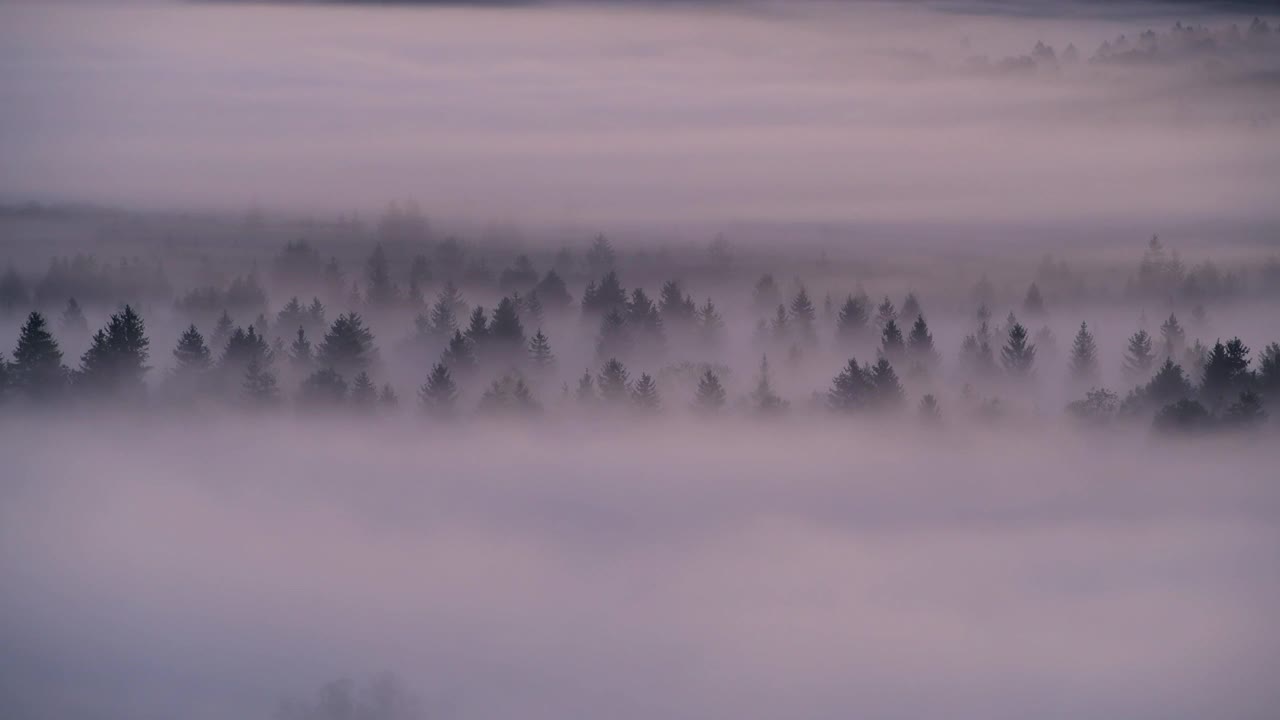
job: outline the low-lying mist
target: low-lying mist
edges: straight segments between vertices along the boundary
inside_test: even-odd
[[[392,671],[422,710],[372,718],[922,717],[1267,718],[1278,699],[1269,675],[1280,649],[1270,618],[1280,594],[1275,451],[1259,441],[1220,438],[1179,445],[1124,432],[1100,439],[1060,428],[891,432],[848,423],[685,423],[471,427],[236,419],[191,425],[144,418],[128,424],[89,414],[76,421],[3,420],[5,470],[0,488],[0,695],[9,718],[270,718],[285,700],[308,707],[326,682]],[[349,718],[331,707],[299,718]]]

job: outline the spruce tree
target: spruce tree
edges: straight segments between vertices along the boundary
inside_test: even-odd
[[[490,387],[482,394],[479,405],[480,411],[492,414],[529,415],[537,413],[540,407],[524,379],[516,375],[505,375],[492,383]]]
[[[269,369],[254,360],[248,366],[245,371],[242,383],[242,391],[245,399],[251,406],[260,407],[266,407],[276,404],[279,400],[279,391],[275,374]]]
[[[898,362],[905,356],[906,348],[902,333],[897,324],[895,319],[889,319],[882,327],[882,342],[880,352],[881,356],[889,359],[893,362]]]
[[[348,387],[344,378],[330,367],[322,367],[310,374],[301,384],[299,398],[303,404],[313,407],[334,407],[344,404],[347,398]]]
[[[458,394],[457,386],[452,377],[448,366],[442,363],[436,363],[432,368],[426,383],[420,388],[419,395],[422,406],[427,413],[437,417],[447,417],[453,413]]]
[[[633,345],[633,340],[631,332],[622,313],[616,309],[612,309],[602,317],[600,333],[597,340],[596,353],[597,358],[625,357],[630,355]]]
[[[921,399],[917,411],[918,416],[923,423],[927,425],[935,425],[941,422],[941,413],[939,405],[936,398],[933,394],[925,394]]]
[[[20,331],[17,345],[13,353],[13,361],[8,365],[9,382],[16,391],[33,400],[45,400],[57,397],[65,389],[68,376],[67,370],[62,363],[62,353],[56,341],[48,330],[46,320],[42,314],[32,311]]]
[[[310,371],[314,364],[314,355],[312,345],[306,335],[304,328],[299,326],[294,339],[290,345],[289,352],[289,360],[293,367],[299,372],[305,373]]]
[[[1248,354],[1249,350],[1238,338],[1234,338],[1224,345],[1221,341],[1216,342],[1210,351],[1203,372],[1200,390],[1202,399],[1212,409],[1219,408],[1225,403],[1226,399],[1247,388],[1248,373],[1247,368],[1249,363]]]
[[[478,304],[470,315],[468,327],[464,333],[471,346],[472,353],[478,357],[484,353],[489,337],[489,323],[484,308]]]
[[[457,315],[458,310],[462,305],[462,296],[451,279],[440,292],[430,311],[428,330],[431,335],[442,339],[450,337],[458,328]]]
[[[790,304],[790,315],[793,325],[793,329],[796,337],[801,343],[812,344],[816,341],[816,310],[805,288],[801,285]]]
[[[616,358],[611,358],[603,364],[597,380],[597,385],[600,398],[607,403],[618,405],[627,398],[630,388],[629,374],[623,364]]]
[[[1167,320],[1160,327],[1161,332],[1163,352],[1166,357],[1176,357],[1182,353],[1185,347],[1185,332],[1179,323],[1175,315],[1171,314]]]
[[[572,303],[572,298],[568,291],[566,283],[555,270],[549,270],[534,288],[543,306],[554,313],[560,313],[567,309]]]
[[[632,404],[641,410],[648,412],[656,412],[660,407],[660,399],[655,381],[648,373],[643,373],[635,383],[631,392]]]
[[[370,411],[375,407],[377,400],[377,389],[366,371],[360,371],[355,377],[351,385],[350,400],[353,407],[363,411]]]
[[[852,295],[848,295],[837,317],[837,336],[847,345],[859,339],[865,334],[869,318],[867,306]]]
[[[588,368],[579,379],[575,394],[575,398],[579,404],[586,405],[592,404],[596,399],[596,395],[594,387],[594,378]]]
[[[317,366],[331,368],[341,375],[352,376],[369,367],[375,360],[374,338],[372,332],[365,326],[360,314],[352,312],[338,316],[325,334],[316,354]]]
[[[106,327],[98,331],[94,336],[90,348],[83,354],[77,382],[92,392],[107,394],[128,394],[136,396],[144,391],[143,376],[149,368],[145,365],[149,352],[149,341],[146,337],[143,321],[130,305],[125,305],[122,311],[111,315]]]
[[[856,358],[851,357],[846,365],[834,379],[831,388],[827,394],[827,404],[830,409],[840,412],[848,413],[863,409],[868,403],[872,394],[872,387],[867,375],[859,365]]]
[[[770,329],[773,341],[780,346],[788,345],[791,337],[790,319],[785,305],[779,304],[776,308]]]
[[[704,345],[712,347],[719,343],[724,331],[724,322],[709,296],[706,301],[698,311],[698,333]]]
[[[1239,395],[1237,400],[1230,405],[1224,410],[1222,418],[1223,424],[1229,428],[1242,429],[1249,429],[1258,427],[1266,421],[1268,414],[1263,408],[1261,396],[1257,392],[1250,390],[1245,390]]]
[[[900,310],[899,317],[908,320],[918,317],[923,314],[918,299],[914,292],[908,292],[904,300]]]
[[[370,305],[380,308],[389,307],[397,302],[399,298],[399,291],[390,276],[389,262],[380,242],[374,248],[366,264],[367,299]]]
[[[871,404],[881,410],[892,410],[901,407],[904,401],[904,392],[896,373],[888,359],[882,356],[871,369],[869,375],[871,394]]]
[[[1025,378],[1031,376],[1036,353],[1036,347],[1028,342],[1029,333],[1020,323],[1015,322],[1009,331],[1007,341],[1001,352],[1001,361],[1005,371],[1013,378]]]
[[[173,352],[176,363],[174,370],[175,375],[185,378],[194,378],[204,375],[212,366],[212,355],[210,350],[206,345],[202,336],[193,323],[182,334]]]
[[[551,350],[547,336],[539,328],[529,343],[528,352],[530,361],[535,370],[545,374],[554,369],[555,363],[555,358]]]
[[[454,334],[442,356],[442,363],[461,377],[467,377],[477,367],[477,360],[474,353],[472,342],[459,330],[455,330]]]
[[[658,310],[664,323],[673,328],[687,328],[693,324],[697,312],[695,305],[690,297],[685,294],[679,282],[673,279],[666,282],[661,289]]]
[[[771,274],[766,273],[760,277],[753,289],[753,303],[757,313],[765,313],[770,311],[779,304],[781,296],[775,281]]]
[[[700,411],[711,413],[718,412],[724,405],[726,401],[726,393],[716,373],[711,368],[707,368],[699,380],[694,401],[694,408]]]
[[[923,315],[918,314],[906,342],[906,354],[913,367],[923,372],[931,372],[939,362],[939,357],[934,345],[932,336]]]
[[[399,404],[399,400],[390,383],[384,383],[378,397],[378,402],[383,408],[388,410],[396,408]]]
[[[772,387],[767,356],[762,355],[759,378],[755,389],[750,396],[754,410],[763,415],[772,415],[777,414],[785,410],[787,406],[787,402],[777,395]]]
[[[1036,318],[1045,316],[1045,308],[1044,301],[1037,284],[1032,282],[1028,289],[1023,302],[1023,310],[1027,317]]]
[[[1124,371],[1130,378],[1141,381],[1149,377],[1155,362],[1155,356],[1152,350],[1152,340],[1149,334],[1144,330],[1137,330],[1129,339],[1123,363]]]
[[[1280,343],[1272,342],[1260,352],[1257,375],[1258,387],[1264,398],[1273,403],[1273,407],[1280,407]]]
[[[884,327],[891,321],[896,321],[898,315],[894,305],[887,295],[877,309],[876,324],[877,329],[883,332]]]
[[[252,362],[266,368],[272,360],[271,351],[264,338],[258,333],[252,324],[247,330],[238,327],[233,331],[227,341],[219,362],[219,367],[224,377],[239,378]]]
[[[626,323],[631,329],[635,340],[639,342],[641,348],[650,353],[659,352],[665,347],[665,335],[660,314],[656,306],[648,297],[642,288],[635,288],[626,309]]]
[[[1193,386],[1181,367],[1170,358],[1166,358],[1163,364],[1144,388],[1146,398],[1157,407],[1161,407],[1189,397],[1193,394]]]
[[[60,319],[60,330],[65,334],[75,337],[81,337],[88,333],[88,327],[86,319],[80,306],[74,297],[68,300],[68,303]]]
[[[1086,383],[1095,381],[1098,376],[1097,348],[1093,336],[1089,331],[1086,322],[1082,322],[1080,328],[1073,341],[1071,356],[1069,362],[1069,372],[1072,379],[1078,382]]]
[[[209,347],[215,351],[219,351],[223,348],[230,337],[234,329],[234,325],[232,319],[225,309],[216,321],[214,330],[209,338]]]
[[[499,302],[494,311],[491,323],[489,324],[487,337],[498,357],[509,360],[520,356],[525,348],[526,340],[523,327],[514,300],[509,297],[504,297]]]

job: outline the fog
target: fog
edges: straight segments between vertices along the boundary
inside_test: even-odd
[[[291,423],[207,423],[199,429],[144,422],[125,430],[87,418],[66,426],[5,423],[7,479],[2,490],[4,686],[8,717],[267,717],[281,696],[309,696],[324,680],[391,667],[418,693],[430,717],[915,717],[945,712],[949,717],[1269,717],[1278,697],[1269,677],[1280,647],[1270,617],[1280,594],[1273,450],[1256,443],[1200,446],[1151,445],[1137,436],[1085,442],[1067,432],[887,436],[819,425],[785,429],[762,427],[506,428],[499,433],[296,426]]]
[[[729,222],[1079,223],[1223,221],[1273,225],[1277,159],[1276,48],[1215,49],[1102,64],[1090,62],[1103,41],[1168,30],[1178,21],[1224,32],[1234,23],[1246,34],[1251,15],[1207,5],[1037,3],[1030,12],[1007,13],[1001,5],[862,3],[480,3],[436,4],[139,2],[19,2],[0,5],[0,151],[0,193],[15,200],[56,199],[148,208],[237,209],[252,204],[301,211],[377,210],[390,198],[414,197],[441,218],[565,225],[717,225]],[[1025,66],[1036,43],[1077,48],[1079,61]]]
[[[1265,719],[1279,707],[1280,433],[1280,30],[1265,4],[1034,2],[239,2],[0,0],[0,717],[18,720],[501,720],[706,718]]]

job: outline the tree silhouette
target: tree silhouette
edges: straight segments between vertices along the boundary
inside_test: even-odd
[[[923,423],[927,425],[938,425],[941,421],[941,411],[936,397],[932,394],[925,394],[921,399],[917,411],[918,416]]]
[[[212,355],[202,336],[193,323],[183,332],[173,352],[175,360],[174,375],[188,381],[198,378],[206,374],[212,368]]]
[[[698,333],[704,345],[712,348],[719,343],[724,329],[724,322],[711,299],[707,298],[706,302],[698,310]]]
[[[555,270],[549,270],[533,289],[546,309],[557,313],[562,312],[572,304],[572,297],[569,293],[565,282]]]
[[[631,392],[632,404],[641,410],[648,412],[656,412],[660,407],[660,399],[657,388],[656,382],[648,373],[643,373],[635,383]]]
[[[894,362],[899,362],[905,357],[906,348],[902,333],[897,324],[895,319],[888,319],[883,326],[882,333],[880,354]]]
[[[616,358],[610,358],[603,364],[597,380],[597,385],[600,398],[606,402],[615,405],[619,404],[627,398],[630,388],[629,375],[624,365]]]
[[[89,348],[82,357],[77,383],[93,393],[131,395],[136,398],[144,391],[143,376],[149,368],[145,365],[149,352],[149,344],[142,319],[128,304],[122,311],[112,314],[106,327],[95,333]]]
[[[214,330],[210,335],[208,344],[210,348],[216,351],[220,350],[224,348],[234,329],[234,325],[231,316],[224,310],[216,322]]]
[[[396,408],[399,403],[398,397],[389,383],[384,383],[378,397],[378,402],[383,408],[388,410]]]
[[[575,398],[580,405],[591,405],[597,399],[594,386],[594,379],[589,369],[585,369],[583,374],[579,379],[575,394]]]
[[[548,338],[540,328],[529,342],[528,349],[529,359],[534,369],[545,375],[555,368],[555,357],[551,350]]]
[[[904,392],[897,376],[889,360],[882,356],[871,369],[869,375],[871,404],[880,409],[890,410],[900,408],[904,401]]]
[[[1163,352],[1166,357],[1176,357],[1183,352],[1185,345],[1185,332],[1179,323],[1175,315],[1171,313],[1169,317],[1161,326],[1161,331]]]
[[[608,238],[604,234],[599,234],[594,239],[586,254],[587,265],[594,276],[613,270],[616,264],[616,254]]]
[[[774,342],[780,346],[785,346],[789,342],[791,334],[790,319],[786,308],[783,304],[778,304],[775,311],[770,330]]]
[[[530,415],[538,412],[540,407],[523,378],[516,375],[506,375],[496,381],[483,393],[478,408],[483,412],[489,413],[519,415]]]
[[[1260,353],[1258,366],[1257,377],[1258,388],[1262,395],[1271,402],[1280,400],[1280,343],[1273,342],[1266,346]]]
[[[1026,378],[1031,374],[1036,354],[1036,347],[1028,342],[1028,331],[1019,323],[1015,322],[1009,331],[1007,341],[1001,352],[1001,362],[1007,373],[1014,378]]]
[[[1183,399],[1163,407],[1156,415],[1152,425],[1158,430],[1165,432],[1183,433],[1202,432],[1211,428],[1213,424],[1213,417],[1203,405],[1193,399]]]
[[[625,357],[630,355],[633,343],[630,330],[622,313],[616,309],[612,309],[601,319],[601,327],[596,348],[596,358],[605,358],[621,356]]]
[[[1267,412],[1263,409],[1262,398],[1256,391],[1246,390],[1239,395],[1237,400],[1227,407],[1223,412],[1222,421],[1225,426],[1238,429],[1248,429],[1257,427],[1264,423],[1268,416]]]
[[[712,413],[717,412],[722,408],[726,400],[726,393],[716,373],[711,368],[707,368],[699,380],[695,395],[694,404],[695,409],[704,412]]]
[[[1144,330],[1140,329],[1129,338],[1123,364],[1126,375],[1132,379],[1145,380],[1150,374],[1155,362],[1155,356],[1152,350],[1152,341],[1150,335]]]
[[[446,282],[445,286],[439,293],[436,300],[431,309],[427,331],[436,338],[444,339],[449,337],[458,329],[457,318],[457,311],[462,305],[462,296],[451,280]]]
[[[488,329],[488,337],[492,344],[493,349],[501,358],[509,360],[522,357],[526,342],[523,325],[520,320],[513,298],[505,297],[499,301]]]
[[[367,368],[374,362],[375,356],[372,333],[364,324],[359,314],[353,312],[338,316],[325,334],[316,354],[317,366],[334,369],[339,375],[352,376]]]
[[[886,296],[878,307],[875,321],[877,329],[882,332],[889,321],[896,321],[898,316],[894,305],[890,299]]]
[[[1200,389],[1202,400],[1212,408],[1220,408],[1225,402],[1227,398],[1245,389],[1248,379],[1249,349],[1236,337],[1224,344],[1219,340],[1210,351],[1204,367]]]
[[[759,376],[756,387],[750,397],[754,409],[759,413],[765,415],[776,415],[786,410],[787,402],[777,395],[772,386],[767,356],[762,355]]]
[[[468,327],[464,333],[472,352],[478,358],[484,351],[489,338],[489,326],[485,311],[482,306],[476,306],[470,315]]]
[[[442,363],[436,363],[432,368],[426,383],[420,388],[419,395],[421,403],[425,411],[436,417],[447,417],[453,413],[458,394],[457,386],[452,377],[448,366]]]
[[[442,363],[449,368],[456,370],[460,377],[465,377],[475,370],[477,363],[472,343],[461,331],[455,330],[454,334],[442,356]]]
[[[916,370],[927,373],[931,371],[939,364],[939,357],[934,345],[933,339],[923,315],[918,313],[906,342],[906,355]]]
[[[344,378],[330,367],[323,367],[310,374],[301,384],[299,399],[304,405],[315,407],[335,407],[344,404],[347,398],[348,387]]]
[[[873,390],[871,383],[867,375],[859,365],[856,358],[851,357],[845,366],[833,380],[832,386],[827,395],[827,406],[833,410],[846,413],[863,409],[867,406],[872,396]]]
[[[65,334],[78,337],[85,335],[88,331],[87,321],[79,304],[74,297],[69,299],[60,319],[60,330]]]
[[[1077,382],[1091,382],[1096,380],[1098,375],[1097,349],[1093,336],[1089,331],[1086,322],[1082,322],[1080,328],[1073,341],[1069,367],[1070,377]]]
[[[769,312],[781,302],[781,296],[773,276],[766,273],[759,278],[753,289],[753,305],[758,313]]]
[[[20,393],[33,400],[48,400],[61,395],[66,386],[68,372],[62,362],[63,356],[57,342],[49,331],[44,316],[38,312],[32,311],[20,330],[18,342],[13,354],[13,361],[8,365],[9,384]]]
[[[399,290],[391,278],[389,268],[389,263],[381,243],[377,243],[374,248],[366,264],[366,296],[370,305],[380,308],[387,308],[399,301]]]
[[[793,327],[796,337],[803,343],[812,345],[816,340],[815,324],[816,320],[816,310],[805,288],[801,285],[790,304],[790,315],[793,322]]]
[[[678,329],[688,328],[693,325],[697,311],[695,304],[690,296],[686,295],[678,281],[673,279],[666,282],[661,289],[658,310],[662,320],[667,326]]]
[[[903,303],[900,310],[899,317],[908,320],[919,317],[922,313],[918,298],[915,293],[909,291],[904,299]]]
[[[289,359],[292,366],[300,373],[307,373],[311,371],[315,360],[312,345],[306,336],[304,328],[299,326],[289,349]]]
[[[279,400],[279,391],[275,374],[268,368],[261,365],[254,359],[246,368],[242,384],[243,395],[247,403],[256,407],[266,407],[276,404]]]
[[[373,410],[376,404],[378,391],[372,380],[366,371],[360,371],[353,380],[350,391],[350,400],[353,407],[366,412]]]
[[[866,332],[869,319],[869,313],[865,303],[857,299],[852,295],[848,295],[837,317],[837,336],[848,345],[862,337]]]
[[[1037,283],[1033,282],[1028,288],[1026,295],[1023,302],[1023,309],[1027,317],[1035,318],[1044,316],[1045,312],[1045,308],[1044,301]]]

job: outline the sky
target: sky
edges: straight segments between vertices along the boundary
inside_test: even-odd
[[[758,222],[1106,222],[1158,217],[1190,221],[1213,217],[1272,223],[1277,147],[1275,52],[1209,70],[1198,60],[1111,69],[1082,64],[1054,72],[975,70],[975,59],[1026,55],[1039,40],[1061,51],[1071,42],[1088,59],[1104,39],[1169,28],[1177,19],[1223,28],[1250,18],[1236,6],[1041,4],[1009,14],[1005,4],[925,3],[539,3],[491,4],[240,3],[109,1],[0,3],[0,197],[10,201],[80,201],[135,208],[242,209],[251,205],[319,213],[377,210],[396,198],[414,198],[433,216],[478,221],[596,225]]]

